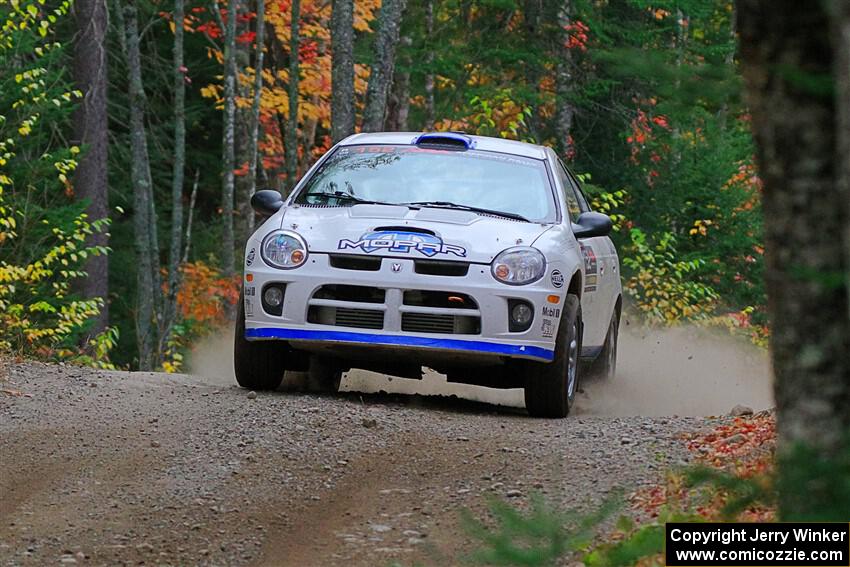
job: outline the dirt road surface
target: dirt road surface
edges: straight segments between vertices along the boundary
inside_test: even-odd
[[[592,506],[616,487],[632,490],[659,478],[665,468],[688,459],[681,434],[712,425],[703,418],[575,416],[565,420],[531,420],[520,410],[446,398],[348,393],[332,396],[248,392],[228,384],[211,384],[198,377],[126,372],[98,372],[83,368],[30,363],[13,365],[1,387],[24,395],[0,394],[0,565],[82,564],[261,565],[452,565],[471,549],[471,540],[462,528],[459,512],[465,508],[483,517],[488,496],[501,497],[522,506],[534,492],[566,507]]]

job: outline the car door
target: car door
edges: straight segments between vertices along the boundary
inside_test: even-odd
[[[613,244],[607,236],[578,239],[584,260],[584,276],[582,298],[582,310],[584,325],[583,349],[594,349],[603,346],[613,307],[611,284],[616,274],[616,261]],[[577,180],[563,164],[559,162],[560,173],[565,177],[568,205],[571,209],[570,200],[574,201],[579,214],[592,210],[583,193]]]

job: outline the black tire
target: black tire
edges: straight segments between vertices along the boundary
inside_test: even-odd
[[[311,356],[307,382],[307,390],[311,392],[333,394],[339,391],[343,371],[339,366],[335,364],[330,360],[315,356]]]
[[[618,336],[620,317],[619,311],[615,309],[610,322],[603,347],[596,359],[593,363],[591,373],[594,378],[602,380],[610,380],[614,378],[616,371],[618,348]]]
[[[573,404],[579,381],[579,366],[578,361],[581,350],[581,332],[582,324],[580,300],[575,294],[568,294],[565,301],[556,340],[555,357],[551,363],[526,362],[521,366],[525,384],[524,391],[527,411],[532,417],[553,418],[563,418],[567,416]]]
[[[234,352],[234,369],[237,383],[244,388],[255,390],[276,390],[282,382],[285,368],[286,346],[277,341],[249,341],[245,339],[245,324],[244,299],[240,293],[235,329]]]

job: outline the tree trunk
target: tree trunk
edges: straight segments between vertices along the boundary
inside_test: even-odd
[[[199,182],[200,170],[196,169],[190,198],[185,231],[185,245],[181,262],[181,264],[188,263],[191,246],[191,242],[193,218],[197,195]]]
[[[107,59],[105,41],[107,22],[107,8],[105,0],[79,0],[73,5],[76,15],[77,35],[74,54],[74,75],[77,87],[85,95],[83,100],[74,113],[75,143],[83,147],[83,152],[75,173],[74,185],[78,199],[89,201],[87,212],[90,221],[108,217],[108,141],[107,80]],[[88,275],[80,284],[79,291],[84,298],[101,297],[105,301],[92,329],[93,333],[102,332],[108,324],[109,316],[108,255],[89,256],[84,268]],[[102,232],[91,236],[86,244],[96,246],[108,246],[108,233]]]
[[[378,29],[375,40],[374,51],[374,59],[367,89],[366,106],[364,113],[362,127],[362,132],[374,132],[382,130],[387,107],[387,101],[394,68],[395,54],[399,38],[402,16],[407,0],[383,0],[378,17]]]
[[[837,51],[834,72],[836,87],[836,101],[838,114],[836,123],[838,135],[837,153],[839,173],[838,181],[841,198],[846,205],[845,209],[846,219],[850,219],[850,2],[843,0],[832,0],[831,6],[833,14],[833,41]],[[845,222],[844,236],[846,276],[845,285],[850,295],[850,222]],[[850,301],[848,301],[848,309],[850,309]]]
[[[168,277],[168,289],[163,318],[163,331],[160,338],[159,352],[163,352],[170,337],[176,316],[176,298],[180,280],[180,260],[182,248],[183,220],[183,210],[182,203],[184,179],[185,155],[185,76],[183,45],[184,0],[175,0],[174,9],[174,22],[175,26],[173,50],[174,112],[174,158],[172,176],[172,189],[171,234],[169,252]]]
[[[353,18],[353,0],[333,0],[331,29],[332,67],[332,105],[331,112],[332,134],[332,142],[335,143],[355,132],[355,97],[354,82],[355,78],[353,48],[354,41]]]
[[[831,24],[823,3],[802,3],[795,0],[743,0],[738,3],[737,22],[741,40],[741,54],[763,188],[768,308],[772,323],[771,353],[774,370],[778,420],[780,495],[780,515],[783,520],[823,518],[826,510],[836,510],[828,481],[818,475],[824,472],[810,461],[788,458],[798,445],[806,445],[818,458],[829,459],[848,449],[846,433],[850,430],[850,325],[848,293],[845,277],[849,264],[840,237],[850,222],[847,195],[840,192],[841,172],[836,163],[837,151],[836,107],[831,76],[836,57],[827,32]]]
[[[149,370],[153,368],[154,354],[153,350],[156,343],[155,306],[155,294],[159,293],[154,284],[154,272],[158,267],[152,246],[151,232],[155,232],[151,198],[152,192],[144,118],[146,101],[141,72],[137,12],[135,3],[131,1],[126,4],[124,11],[129,83],[131,154],[131,177],[134,199],[134,220],[137,275],[137,301],[136,328],[140,370]]]
[[[524,62],[525,81],[529,91],[535,93],[531,108],[532,112],[527,121],[527,126],[532,139],[538,142],[541,138],[541,123],[539,109],[539,94],[542,70],[537,55]],[[523,12],[525,25],[526,49],[536,54],[543,51],[541,28],[543,5],[542,0],[525,0]]]
[[[410,104],[410,73],[409,69],[410,63],[409,57],[398,58],[400,65],[396,66],[393,74],[392,85],[389,98],[387,116],[385,128],[389,131],[408,131],[408,120]],[[409,37],[405,36],[400,39],[400,44],[406,47],[411,45],[412,41]]]
[[[256,191],[256,185],[258,161],[258,145],[260,133],[260,110],[262,94],[263,80],[262,74],[264,62],[265,20],[265,0],[257,0],[256,36],[255,41],[256,48],[255,61],[254,93],[251,111],[251,118],[249,138],[249,153],[248,190],[247,194],[249,203],[251,197]],[[254,213],[248,205],[245,209],[247,218],[247,237],[254,232]]]
[[[234,252],[235,248],[234,233],[235,152],[236,80],[236,27],[238,0],[228,0],[227,19],[225,23],[224,86],[224,102],[222,176],[222,189],[221,208],[223,220],[222,251],[222,271],[225,276],[231,276],[234,272]]]
[[[574,154],[574,149],[571,134],[575,111],[572,101],[573,86],[573,61],[572,50],[568,47],[570,36],[568,27],[571,23],[571,0],[561,0],[557,13],[558,35],[558,51],[559,55],[556,67],[555,85],[557,106],[555,119],[556,147],[560,156],[565,159],[571,158]]]
[[[291,11],[289,62],[289,77],[288,92],[289,106],[285,137],[285,155],[288,190],[292,190],[296,183],[298,159],[298,110],[300,65],[299,64],[299,46],[300,0],[292,0]]]
[[[425,99],[425,118],[424,131],[431,131],[434,129],[436,117],[435,106],[434,78],[433,66],[434,62],[433,34],[434,32],[434,0],[427,0],[426,11],[426,37],[428,42],[425,60],[426,64],[426,72],[424,81]]]

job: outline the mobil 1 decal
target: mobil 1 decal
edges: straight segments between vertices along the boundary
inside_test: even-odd
[[[593,292],[597,290],[598,270],[598,263],[597,258],[592,248],[583,244],[580,244],[582,254],[584,263],[585,273],[585,283],[584,292]]]

